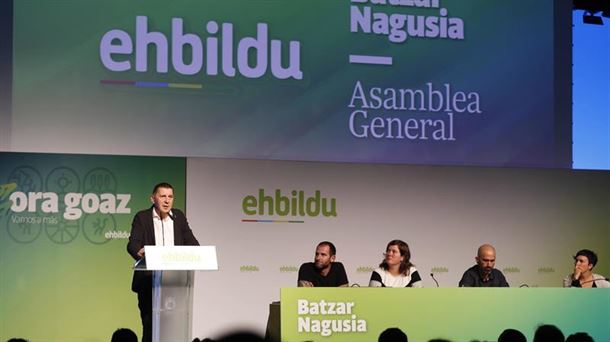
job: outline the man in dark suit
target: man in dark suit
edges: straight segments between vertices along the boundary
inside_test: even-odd
[[[150,199],[153,204],[151,208],[138,212],[133,219],[127,250],[134,259],[138,260],[144,257],[144,246],[148,245],[159,246],[188,245],[199,245],[190,228],[183,212],[173,207],[174,195],[172,186],[167,183],[159,183],[154,188]],[[146,271],[134,271],[132,283],[132,290],[138,294],[138,305],[143,326],[143,342],[148,342],[152,340],[152,272]]]

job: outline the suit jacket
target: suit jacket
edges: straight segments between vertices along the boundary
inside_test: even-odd
[[[155,245],[155,239],[153,217],[153,207],[138,212],[133,219],[130,237],[127,246],[127,251],[135,260],[139,259],[137,252],[146,245]],[[193,234],[190,228],[186,217],[182,211],[173,208],[171,211],[173,215],[174,233],[174,245],[199,245],[199,243]],[[152,272],[144,271],[134,271],[132,283],[132,289],[134,292],[147,291],[152,287]]]

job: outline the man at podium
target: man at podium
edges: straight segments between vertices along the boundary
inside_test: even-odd
[[[190,245],[200,245],[190,228],[185,215],[182,211],[173,208],[174,194],[172,185],[168,183],[159,183],[154,188],[150,199],[153,205],[148,209],[138,212],[133,219],[130,237],[127,246],[127,250],[132,257],[137,260],[144,258],[144,246],[148,245],[161,246]],[[148,342],[152,340],[152,272],[146,271],[134,271],[132,283],[132,290],[138,294],[138,305],[143,327],[143,342]]]

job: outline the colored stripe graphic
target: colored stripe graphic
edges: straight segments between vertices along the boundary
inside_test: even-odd
[[[179,83],[170,83],[168,84],[169,88],[173,88],[192,89],[200,89],[202,88],[202,84],[197,84]]]
[[[304,223],[304,221],[300,220],[266,220],[246,219],[242,219],[241,222],[250,223]]]
[[[135,86],[137,87],[156,88],[166,88],[168,87],[168,83],[162,82],[154,82],[140,81],[136,81]]]
[[[124,85],[135,85],[136,82],[135,81],[127,80],[101,80],[100,83],[105,84]]]
[[[186,83],[178,83],[156,82],[139,81],[129,80],[100,80],[100,84],[113,85],[127,85],[145,88],[166,88],[189,89],[200,89],[204,88],[202,84]]]

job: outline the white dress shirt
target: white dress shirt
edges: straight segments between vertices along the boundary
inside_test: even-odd
[[[174,246],[174,223],[172,219],[168,216],[162,220],[154,208],[153,211],[153,218],[155,238],[155,246]],[[170,214],[173,215],[173,214],[170,210]]]

